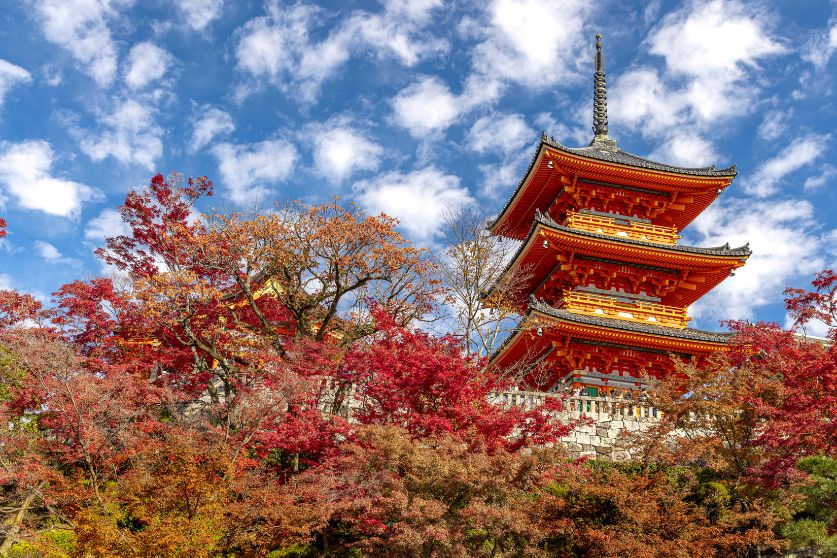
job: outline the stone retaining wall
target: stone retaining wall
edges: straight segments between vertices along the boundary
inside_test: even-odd
[[[631,456],[631,450],[622,438],[624,432],[636,432],[646,429],[658,420],[660,413],[656,408],[640,401],[625,400],[605,398],[554,394],[541,392],[511,391],[493,395],[493,402],[500,405],[509,405],[530,408],[541,405],[550,397],[562,397],[564,409],[554,415],[558,420],[571,421],[581,418],[587,420],[586,425],[583,421],[567,436],[562,440],[573,455],[590,457],[607,460],[628,460]]]

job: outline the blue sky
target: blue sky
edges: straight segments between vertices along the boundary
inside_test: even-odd
[[[685,244],[709,245],[750,243],[754,253],[747,266],[692,309],[697,327],[716,328],[721,317],[785,321],[781,292],[786,285],[804,286],[816,271],[837,264],[837,162],[834,153],[837,4],[822,0],[787,2],[660,2],[508,0],[466,1],[419,0],[318,3],[234,0],[0,0],[0,213],[9,223],[9,235],[0,246],[0,287],[13,287],[46,297],[65,282],[106,272],[91,253],[105,236],[122,233],[115,211],[129,189],[143,185],[155,172],[209,176],[217,184],[213,207],[250,209],[297,197],[322,202],[336,195],[401,218],[403,231],[419,244],[437,245],[441,210],[461,200],[499,211],[525,170],[542,128],[567,146],[586,145],[590,139],[594,34],[604,34],[611,134],[628,152],[687,166],[738,164],[739,177],[712,207],[683,233]]]

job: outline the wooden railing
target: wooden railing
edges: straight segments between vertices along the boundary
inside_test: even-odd
[[[563,224],[566,226],[596,233],[629,238],[635,240],[669,244],[675,244],[680,237],[674,227],[668,227],[613,217],[607,217],[590,214],[569,211]]]
[[[632,400],[597,397],[566,395],[544,392],[516,391],[494,393],[491,397],[491,402],[498,405],[523,407],[527,409],[533,408],[544,404],[548,398],[561,398],[563,410],[558,413],[571,417],[578,416],[586,416],[597,422],[603,420],[658,420],[662,413],[655,407],[645,402]]]
[[[576,313],[671,327],[681,329],[687,327],[689,319],[685,308],[670,306],[638,300],[618,300],[610,296],[578,291],[565,291],[560,303],[561,307]]]

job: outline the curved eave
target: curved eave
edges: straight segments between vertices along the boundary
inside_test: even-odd
[[[617,337],[620,342],[635,343],[639,346],[657,349],[681,350],[688,347],[687,352],[713,352],[726,346],[731,335],[721,332],[712,332],[690,328],[674,328],[619,319],[593,316],[574,313],[568,310],[555,308],[538,301],[531,303],[527,315],[543,316],[556,323],[565,324],[564,330],[574,333],[595,333],[599,339],[614,341]],[[587,334],[578,336],[588,338]]]
[[[552,137],[543,135],[541,142],[561,152],[595,162],[603,162],[634,169],[639,169],[681,177],[700,178],[719,178],[732,180],[737,174],[736,165],[721,169],[716,169],[715,166],[690,168],[670,165],[649,160],[624,151],[620,149],[612,149],[602,150],[591,146],[580,148],[570,148],[559,143]]]
[[[536,270],[542,266],[534,262],[542,262],[544,257],[553,247],[549,244],[551,239],[558,245],[588,253],[606,253],[610,258],[643,265],[669,266],[676,269],[691,268],[712,268],[730,270],[743,266],[751,252],[747,246],[736,248],[721,247],[717,248],[703,248],[680,245],[661,244],[605,235],[571,228],[557,224],[549,217],[536,213],[534,222],[526,239],[510,261],[502,275],[504,276],[525,261],[530,261],[536,269],[532,280],[537,283],[544,279],[544,273]],[[487,297],[496,289],[499,281],[486,293]],[[542,237],[546,240],[548,246],[544,247]]]
[[[618,251],[635,250],[635,246],[653,251],[668,254],[686,254],[693,256],[741,260],[742,265],[752,253],[747,245],[731,249],[728,244],[724,246],[707,248],[691,246],[650,242],[592,232],[560,225],[546,215],[536,214],[535,223],[544,227],[545,230],[550,230],[557,234],[562,234],[576,237],[593,239],[614,245],[614,249]],[[673,256],[676,261],[684,256]]]
[[[551,339],[557,335],[618,344],[682,354],[703,355],[726,349],[732,334],[720,332],[711,332],[690,328],[680,329],[609,318],[594,317],[554,308],[541,302],[530,303],[524,322],[530,324],[519,328],[494,352],[489,361],[493,363],[501,363],[506,357],[517,358],[529,351],[538,356],[549,349]],[[541,327],[541,335],[532,335],[534,327]],[[522,350],[517,345],[521,343],[527,344]]]
[[[561,189],[560,182],[547,192],[545,186],[553,173],[560,173],[558,168],[548,169],[548,158],[566,171],[576,174],[582,182],[585,175],[609,175],[626,186],[657,190],[661,192],[688,192],[692,194],[704,193],[702,201],[695,205],[694,211],[684,212],[675,225],[681,230],[715,199],[732,181],[736,175],[735,166],[719,170],[710,167],[703,169],[687,169],[659,164],[622,152],[638,164],[620,163],[583,154],[562,145],[546,135],[542,135],[541,140],[524,175],[498,215],[488,227],[492,233],[520,239],[521,223],[529,221],[536,208],[544,211]],[[533,187],[537,192],[528,192],[529,185],[534,182],[542,183]],[[522,213],[511,223],[511,215],[517,212]],[[648,166],[641,166],[638,162],[645,162]],[[544,157],[548,150],[550,157]]]

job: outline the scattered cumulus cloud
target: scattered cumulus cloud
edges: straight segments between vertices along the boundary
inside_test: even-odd
[[[131,0],[35,0],[35,12],[41,26],[41,30],[47,40],[67,50],[79,64],[100,86],[109,86],[116,76],[117,66],[117,49],[108,26],[108,20],[117,15],[118,8],[132,4]]]
[[[128,236],[132,233],[128,224],[124,222],[120,213],[114,209],[107,208],[103,210],[95,217],[89,220],[85,228],[84,234],[85,240],[96,242],[102,242],[107,238],[123,235]]]
[[[150,42],[142,42],[133,46],[128,55],[125,82],[131,89],[140,89],[163,77],[173,60],[172,55],[165,50]]]
[[[163,130],[156,123],[157,109],[151,104],[135,99],[128,98],[117,101],[113,111],[108,113],[101,112],[98,116],[99,129],[73,129],[74,133],[81,138],[80,149],[96,163],[110,157],[121,163],[137,165],[153,172],[158,158],[162,155],[163,145],[162,140]]]
[[[536,134],[527,124],[522,114],[489,114],[478,119],[472,126],[468,134],[467,145],[469,149],[481,154],[494,152],[507,153],[515,152],[531,143]]]
[[[796,328],[798,332],[808,336],[823,338],[826,338],[832,326],[831,326],[820,320],[814,319],[806,324],[804,327]],[[787,314],[783,326],[786,330],[794,329],[794,325],[795,319],[789,314]]]
[[[38,252],[43,259],[49,261],[54,261],[59,260],[62,256],[60,252],[51,244],[47,242],[43,241],[36,241],[35,246]]]
[[[314,169],[328,181],[333,184],[341,183],[360,171],[374,171],[378,169],[384,149],[345,120],[335,120],[318,127],[313,133],[314,139]]]
[[[496,202],[503,196],[508,196],[517,185],[526,167],[527,160],[531,158],[531,153],[525,151],[521,151],[515,156],[507,158],[495,164],[488,163],[479,165],[479,169],[483,175],[483,179],[481,193]],[[500,207],[495,206],[498,211]]]
[[[816,175],[807,178],[804,183],[804,189],[807,191],[816,190],[821,188],[834,180],[837,176],[837,167],[831,164],[826,164],[821,167],[822,172]]]
[[[284,140],[278,139],[253,144],[241,145],[222,143],[213,147],[211,151],[218,161],[218,169],[223,186],[227,189],[230,198],[237,204],[243,206],[252,206],[262,202],[270,192],[270,186],[287,178],[293,169],[298,156],[296,148],[290,143]]]
[[[815,161],[825,152],[829,137],[809,136],[798,138],[772,158],[767,160],[758,167],[754,173],[750,175],[744,183],[745,191],[759,197],[766,197],[776,193],[780,184],[785,177],[797,170]]]
[[[659,160],[678,165],[693,167],[708,166],[717,162],[719,156],[711,142],[696,134],[684,131],[673,134],[649,157],[653,160]]]
[[[774,110],[766,113],[758,129],[758,137],[770,141],[775,140],[782,136],[787,130],[789,120],[793,113],[792,110],[783,111],[781,110]]]
[[[201,107],[198,113],[193,120],[193,131],[190,149],[192,152],[196,152],[213,141],[217,137],[229,134],[233,132],[235,128],[233,120],[229,113],[214,107],[206,106]]]
[[[0,58],[0,108],[2,108],[4,99],[9,90],[16,86],[27,83],[31,81],[31,75],[28,71],[21,67]]]
[[[421,243],[432,242],[443,222],[443,214],[447,208],[464,203],[474,203],[473,199],[458,177],[431,167],[406,173],[391,172],[355,184],[355,193],[366,210],[371,213],[384,213],[399,219],[401,228],[415,241]]]
[[[494,0],[481,6],[483,11],[465,17],[457,28],[461,36],[477,41],[471,52],[471,69],[461,86],[461,94],[455,95],[439,78],[432,76],[421,78],[401,91],[392,101],[395,122],[407,129],[413,136],[421,138],[444,131],[473,109],[496,103],[501,97],[509,84],[521,84],[531,88],[542,89],[558,84],[577,81],[581,78],[580,68],[590,66],[581,62],[581,49],[590,44],[583,37],[585,19],[591,9],[591,4],[578,0],[562,2],[561,10],[546,9],[540,0]]]
[[[767,24],[757,11],[735,1],[721,0],[712,0],[708,2],[693,2],[684,9],[674,12],[665,18],[662,25],[650,38],[650,52],[665,58],[667,70],[690,77],[701,77],[709,79],[736,80],[744,77],[746,67],[757,68],[759,59],[784,52],[784,47],[767,32]]]
[[[827,65],[837,48],[837,23],[833,23],[820,35],[815,37],[808,45],[808,50],[803,56],[804,59],[812,63],[816,68],[821,69]]]
[[[517,184],[524,169],[526,161],[532,156],[531,147],[537,135],[529,126],[521,114],[495,114],[486,115],[476,120],[467,134],[466,145],[469,150],[482,155],[495,155],[499,160],[492,163],[483,163],[478,166],[483,177],[480,193],[495,200],[511,187]]]
[[[400,91],[392,101],[393,116],[395,123],[407,129],[414,137],[421,138],[446,129],[455,123],[458,119],[468,108],[467,101],[453,94],[447,86],[442,81],[435,77],[425,77]]]
[[[43,260],[49,263],[75,266],[79,266],[80,264],[79,260],[65,256],[53,245],[45,241],[37,240],[34,244],[37,253]]]
[[[410,3],[402,1],[385,1],[383,13],[356,11],[320,40],[312,38],[320,23],[321,8],[299,3],[290,8],[284,8],[275,1],[266,4],[267,15],[252,19],[241,28],[239,41],[235,49],[238,69],[259,81],[266,80],[285,91],[295,91],[303,101],[311,102],[318,96],[322,83],[332,77],[353,55],[370,51],[380,57],[393,57],[406,66],[413,66],[425,57],[444,51],[447,46],[445,42],[433,37],[427,29],[432,10],[442,3],[438,0]]]
[[[722,118],[745,114],[754,107],[760,91],[756,78],[760,61],[785,53],[786,49],[780,40],[771,34],[769,17],[758,10],[734,0],[689,1],[684,7],[665,16],[661,24],[648,35],[647,42],[650,53],[662,57],[665,62],[665,73],[649,66],[638,66],[617,77],[611,88],[609,106],[613,122],[626,126],[648,138],[671,144],[674,135],[684,132],[706,135]],[[687,145],[680,139],[685,154]]]
[[[540,0],[495,0],[486,5],[485,22],[478,23],[477,27],[483,36],[472,55],[474,70],[478,75],[538,88],[543,88],[569,79],[573,81],[579,78],[580,53],[584,47],[589,48],[589,37],[583,37],[585,19],[594,6],[590,3],[582,0],[570,0],[561,3],[560,10],[547,6]]]
[[[53,215],[73,218],[78,216],[82,203],[97,197],[96,191],[87,185],[53,176],[51,171],[55,155],[49,143],[38,140],[32,140],[19,143],[0,143],[0,182],[21,207],[41,211]]]
[[[727,203],[716,203],[701,214],[687,229],[690,243],[703,246],[716,246],[728,242],[735,247],[749,242],[753,253],[745,265],[694,305],[695,315],[703,319],[752,319],[759,307],[781,301],[783,289],[801,276],[809,276],[823,268],[826,263],[822,256],[827,246],[821,237],[811,231],[816,227],[815,211],[811,203],[805,200],[757,201],[734,200]]]
[[[196,31],[202,31],[214,20],[220,16],[223,10],[224,0],[179,0],[178,5],[179,9],[186,17],[187,22],[192,29]]]

